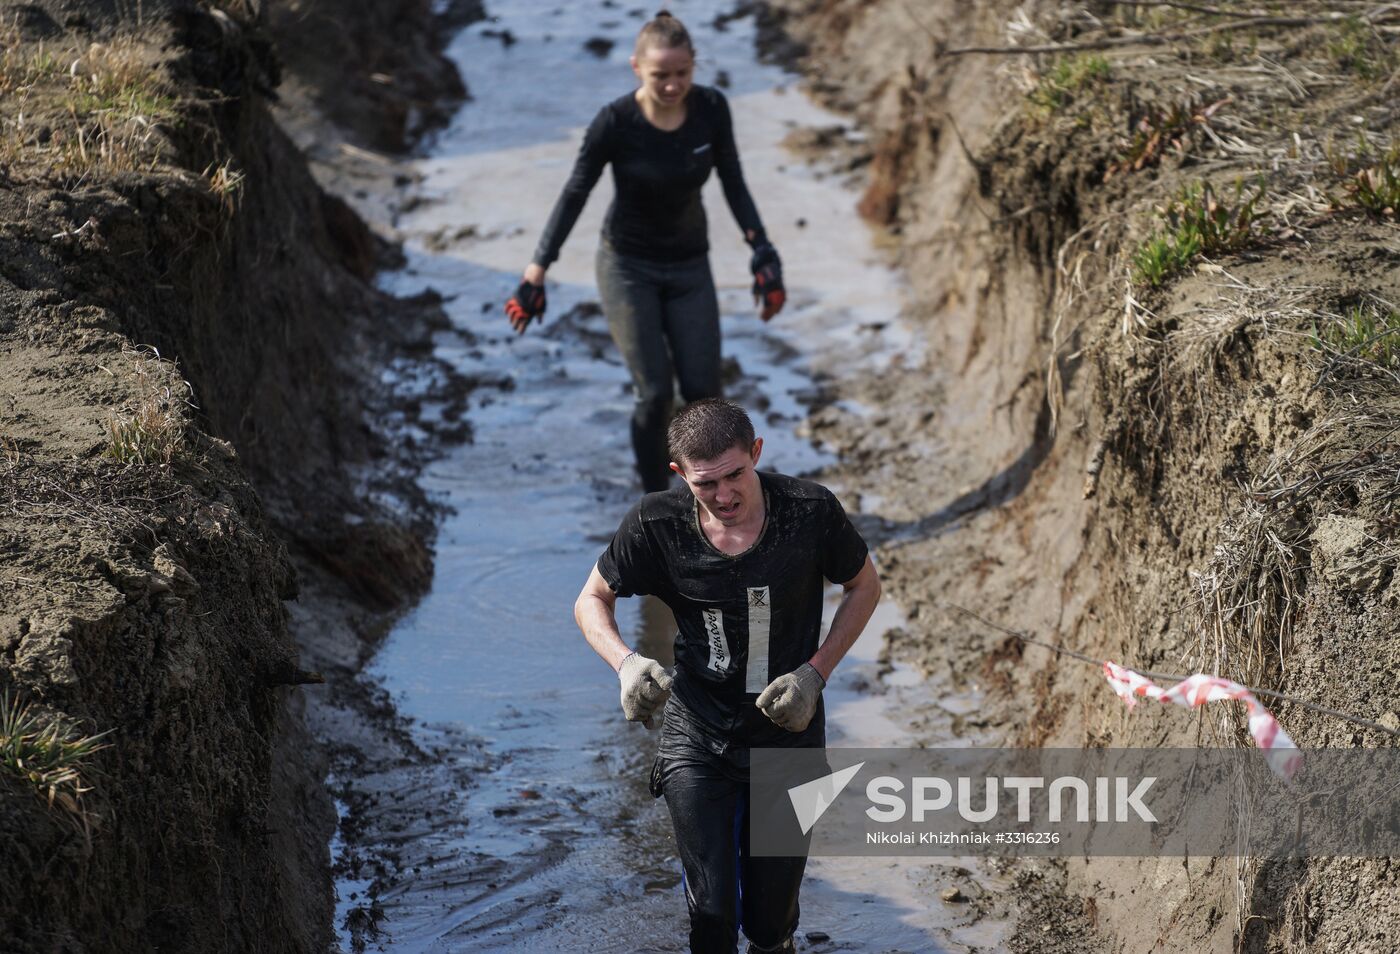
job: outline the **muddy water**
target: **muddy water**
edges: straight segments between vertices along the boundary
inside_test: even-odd
[[[368,669],[409,719],[426,764],[380,767],[361,778],[338,780],[377,807],[337,836],[336,853],[355,860],[339,883],[342,916],[373,910],[382,931],[368,947],[387,951],[683,951],[685,906],[665,811],[643,788],[656,737],[620,718],[615,675],[589,649],[571,621],[572,600],[635,493],[626,428],[631,408],[626,375],[595,306],[592,258],[611,187],[605,176],[549,278],[550,318],[521,339],[511,335],[499,308],[527,261],[589,119],[601,104],[633,86],[625,58],[641,17],[610,2],[561,5],[514,0],[487,8],[495,17],[464,32],[451,47],[474,97],[419,169],[418,201],[398,221],[410,264],[387,282],[399,294],[435,289],[446,297],[456,332],[442,335],[438,353],[483,382],[468,412],[475,439],[430,468],[424,483],[452,509],[439,538],[435,588],[389,638]],[[747,178],[788,272],[790,307],[769,327],[757,321],[748,291],[747,253],[715,183],[706,195],[728,357],[737,361],[728,391],[756,412],[769,468],[807,474],[832,459],[800,434],[805,404],[844,373],[904,359],[919,343],[899,322],[900,281],[878,261],[847,184],[786,152],[780,144],[793,129],[841,123],[806,100],[780,71],[755,63],[751,21],[713,22],[728,4],[693,2],[683,8],[703,57],[697,81],[712,84],[725,73]],[[992,887],[985,873],[884,859],[813,859],[804,892],[800,950],[936,951],[999,947],[1000,926],[938,901],[938,890],[955,883],[971,894]],[[950,720],[976,705],[879,658],[883,629],[900,624],[897,607],[885,605],[826,693],[832,745],[958,744]],[[651,600],[627,600],[618,619],[626,639],[664,660],[673,630],[667,609]],[[584,48],[595,37],[616,43],[601,57]]]

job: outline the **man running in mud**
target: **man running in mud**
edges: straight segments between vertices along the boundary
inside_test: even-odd
[[[880,596],[880,583],[866,545],[831,492],[812,482],[756,471],[763,446],[743,408],[722,399],[707,399],[690,404],[675,417],[668,430],[671,465],[685,486],[646,495],[628,513],[576,601],[575,618],[590,644],[619,674],[625,718],[662,730],[651,779],[652,794],[667,799],[684,873],[692,952],[734,952],[741,926],[753,952],[791,952],[799,915],[798,894],[807,857],[749,857],[749,754],[754,747],[824,747],[825,737],[821,693],[833,670],[863,630]],[[674,675],[622,642],[614,615],[618,597],[653,594],[669,605],[677,621]],[[824,580],[839,584],[845,591],[825,641],[820,640]]]

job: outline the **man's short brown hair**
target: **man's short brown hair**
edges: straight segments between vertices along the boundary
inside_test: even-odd
[[[671,460],[683,468],[687,462],[713,460],[737,445],[747,452],[753,447],[755,436],[753,424],[745,410],[735,403],[718,398],[707,398],[688,404],[674,417],[668,428],[668,441]]]

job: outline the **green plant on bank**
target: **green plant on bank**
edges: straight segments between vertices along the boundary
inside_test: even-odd
[[[118,122],[138,118],[156,122],[173,120],[178,116],[179,102],[169,91],[169,87],[160,70],[152,67],[139,47],[132,43],[115,42],[109,46],[94,45],[80,62],[71,77],[71,87],[67,99],[69,109],[80,116],[93,113],[110,114],[110,118]]]
[[[134,119],[150,122],[165,122],[173,120],[178,114],[178,102],[174,97],[140,86],[107,90],[77,91],[69,96],[67,103],[71,112],[79,115],[104,114],[110,121],[121,122]]]
[[[41,46],[40,50],[29,60],[29,74],[32,79],[37,79],[58,75],[67,69],[67,65],[62,62],[54,53],[52,49],[46,49]]]
[[[1259,236],[1258,224],[1262,216],[1257,207],[1266,194],[1262,185],[1247,196],[1243,181],[1236,184],[1233,197],[1221,198],[1209,183],[1202,182],[1187,186],[1157,211],[1165,226],[1136,249],[1132,256],[1134,279],[1140,284],[1156,287],[1183,271],[1199,257],[1234,251],[1252,244]]]
[[[1384,368],[1392,370],[1400,369],[1400,313],[1373,301],[1367,301],[1348,307],[1342,315],[1332,317],[1315,327],[1313,340],[1316,347],[1371,361]]]
[[[1335,208],[1358,207],[1374,215],[1394,217],[1400,209],[1400,140],[1395,140],[1382,150],[1374,147],[1363,132],[1358,132],[1354,149],[1347,151],[1330,138],[1323,146],[1324,155],[1333,173],[1343,180],[1343,195],[1331,195],[1331,201]]]
[[[1156,288],[1173,276],[1186,269],[1200,250],[1189,243],[1178,244],[1174,237],[1159,235],[1147,239],[1133,254],[1133,272],[1136,283]]]
[[[1103,56],[1091,54],[1082,54],[1058,59],[1048,73],[1044,74],[1036,86],[1028,94],[1028,99],[1032,105],[1047,113],[1057,112],[1069,103],[1077,93],[1094,84],[1107,80],[1111,72],[1108,62]]]
[[[83,784],[83,771],[88,758],[107,746],[100,741],[106,733],[87,737],[60,720],[45,720],[35,714],[30,704],[21,704],[7,693],[0,694],[0,769],[7,776],[30,786],[52,807],[56,804],[76,815],[81,815],[81,795],[91,789]]]
[[[1394,217],[1400,207],[1400,142],[1395,142],[1381,156],[1376,164],[1357,172],[1344,186],[1353,203],[1373,214]]]
[[[1105,174],[1105,181],[1119,174],[1139,171],[1146,167],[1159,164],[1166,152],[1184,154],[1195,130],[1210,125],[1212,117],[1231,100],[1228,96],[1207,104],[1195,98],[1173,103],[1165,109],[1157,108],[1146,113],[1137,121],[1133,136],[1118,161],[1110,165]]]
[[[184,437],[185,423],[179,405],[184,402],[167,386],[157,385],[152,379],[152,358],[140,353],[134,371],[138,385],[138,396],[134,410],[128,414],[109,418],[106,424],[108,443],[104,455],[124,464],[165,466],[170,464]]]
[[[1353,15],[1341,21],[1337,29],[1337,34],[1327,45],[1328,56],[1340,69],[1368,81],[1389,77],[1397,65],[1397,57],[1388,40],[1372,25]]]

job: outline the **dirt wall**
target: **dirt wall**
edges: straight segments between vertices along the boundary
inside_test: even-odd
[[[322,783],[327,761],[301,724],[298,685],[318,678],[302,668],[284,604],[309,572],[335,581],[343,610],[361,615],[397,607],[428,583],[432,512],[410,480],[414,457],[379,425],[404,412],[375,380],[389,357],[423,355],[439,317],[432,302],[396,302],[372,288],[374,270],[393,255],[344,203],[321,190],[267,108],[281,77],[277,35],[259,5],[49,3],[0,6],[0,375],[0,547],[0,692],[41,728],[60,724],[74,737],[102,733],[100,750],[78,761],[79,778],[0,771],[0,917],[7,951],[322,951],[329,941],[332,897],[326,846],[336,818]],[[402,31],[439,29],[424,3],[402,18]],[[342,32],[379,30],[375,17],[343,10]]]
[[[854,112],[875,144],[864,211],[883,226],[918,295],[914,313],[932,348],[926,365],[840,389],[883,410],[872,422],[851,421],[836,405],[818,414],[816,432],[848,448],[839,479],[881,497],[883,570],[913,621],[903,655],[988,688],[991,701],[978,718],[1016,745],[1250,745],[1238,711],[1139,711],[1129,716],[1092,667],[1011,641],[957,612],[955,603],[1054,643],[1149,670],[1215,672],[1396,726],[1394,503],[1396,381],[1389,353],[1364,343],[1366,321],[1393,322],[1398,241],[1394,214],[1362,207],[1354,183],[1385,151],[1338,144],[1393,137],[1394,112],[1382,91],[1395,64],[1393,30],[1335,22],[1213,31],[1220,18],[1178,25],[1175,12],[987,5],[838,2],[772,3],[771,21],[807,48],[803,67],[818,91]],[[1019,950],[1074,950],[1185,946],[1193,950],[1389,950],[1396,946],[1395,874],[1388,859],[1266,863],[1245,857],[1023,864],[1012,873],[1022,914]],[[1136,256],[1169,220],[1160,210],[1207,182],[1232,222],[1221,246],[1157,283],[1144,278]],[[1283,703],[1274,709],[1300,745],[1393,746],[1395,738]],[[1056,56],[949,55],[958,46],[1091,45]],[[1126,34],[1199,30],[1181,43],[1125,44]]]
[[[330,0],[285,0],[267,6],[267,24],[285,68],[284,94],[307,100],[304,104],[362,146],[394,153],[410,149],[427,134],[443,126],[468,94],[455,67],[442,52],[453,31],[484,16],[480,0],[456,0],[436,5],[426,0],[404,0],[392,4]]]

